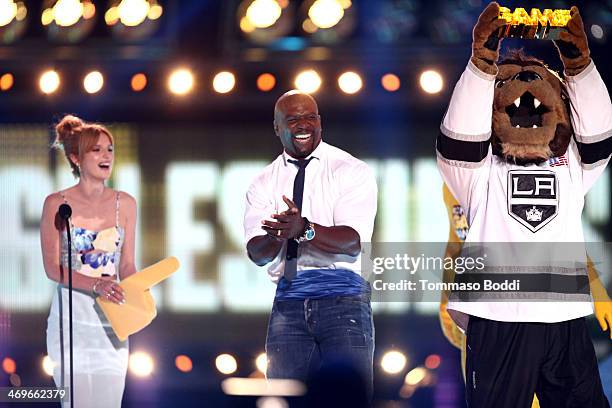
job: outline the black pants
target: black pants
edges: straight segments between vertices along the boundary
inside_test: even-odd
[[[467,332],[466,398],[469,408],[530,408],[535,393],[539,399],[541,408],[610,408],[603,391],[594,350],[584,318],[557,323],[522,323],[494,321],[471,316]]]

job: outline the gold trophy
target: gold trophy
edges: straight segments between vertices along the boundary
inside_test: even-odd
[[[499,18],[506,20],[507,24],[500,28],[498,32],[498,37],[530,39],[537,39],[558,40],[561,32],[566,29],[567,24],[571,18],[570,14],[570,10],[562,9],[546,9],[542,10],[533,7],[529,14],[525,8],[517,8],[513,11],[506,7],[500,7]]]

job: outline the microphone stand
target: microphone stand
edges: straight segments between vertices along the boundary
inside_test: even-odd
[[[59,208],[59,215],[64,220],[67,234],[68,258],[68,277],[69,299],[69,341],[70,345],[69,349],[70,375],[70,407],[74,408],[74,390],[73,383],[74,385],[73,374],[73,324],[72,301],[73,297],[72,294],[73,290],[72,251],[71,234],[70,223],[69,221],[72,214],[72,208],[67,204],[62,204]]]

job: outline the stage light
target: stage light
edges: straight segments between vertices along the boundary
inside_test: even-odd
[[[119,14],[118,9],[115,5],[114,7],[110,7],[105,13],[104,17],[107,25],[112,26],[119,22]]]
[[[58,73],[54,70],[45,71],[40,77],[39,86],[42,92],[46,94],[50,94],[56,92],[59,87],[60,83],[60,78]]]
[[[363,85],[362,78],[358,74],[354,72],[349,71],[342,74],[338,79],[338,84],[340,89],[345,93],[350,94],[354,94],[361,90]]]
[[[152,357],[147,353],[139,351],[131,354],[129,358],[129,368],[131,372],[135,375],[139,377],[146,377],[152,374],[154,367],[154,363]]]
[[[16,18],[18,6],[13,0],[0,0],[0,27],[6,26],[10,23]]]
[[[26,23],[27,9],[24,2],[11,0],[0,0],[0,43],[9,44],[14,42],[23,36],[27,25]]]
[[[295,87],[303,92],[308,93],[315,93],[320,87],[322,83],[321,78],[317,72],[313,70],[307,70],[300,73],[296,76],[295,83]]]
[[[282,8],[276,0],[255,0],[247,7],[246,16],[247,20],[256,28],[266,28],[272,26],[280,17],[282,13]]]
[[[276,85],[276,81],[275,76],[269,73],[264,73],[260,75],[259,75],[257,79],[257,86],[260,91],[267,92],[271,91],[275,86]]]
[[[301,25],[301,28],[310,40],[321,45],[330,45],[342,43],[350,37],[357,27],[358,15],[350,0],[306,0],[300,5],[298,21]]]
[[[99,92],[102,88],[104,83],[104,79],[102,74],[98,71],[92,71],[86,75],[83,81],[83,86],[87,93],[92,94]]]
[[[381,83],[384,89],[390,92],[393,92],[398,91],[401,85],[401,82],[398,76],[394,74],[390,73],[386,73],[381,79]]]
[[[432,354],[427,357],[425,361],[425,367],[429,369],[436,369],[440,366],[441,362],[441,358],[440,356],[436,354]]]
[[[288,7],[290,1],[286,0],[242,0],[238,6],[236,16],[240,29],[250,41],[260,44],[268,44],[273,41],[289,34],[293,28],[293,7]]]
[[[256,28],[246,16],[242,18],[241,19],[239,25],[241,30],[246,33],[250,33],[254,31]]]
[[[14,387],[21,387],[22,383],[21,379],[19,375],[15,373],[14,373],[9,376],[9,378],[10,384]]]
[[[0,90],[3,91],[7,91],[11,89],[14,83],[14,78],[12,74],[10,73],[4,73],[0,78]]]
[[[16,369],[16,365],[15,361],[11,358],[9,357],[5,357],[2,362],[2,367],[5,373],[10,375],[11,374],[15,373]]]
[[[604,36],[604,32],[603,27],[597,24],[593,24],[591,27],[591,33],[595,39],[602,39]]]
[[[216,74],[213,80],[213,87],[216,92],[224,94],[230,92],[234,88],[235,84],[235,77],[233,73],[227,71],[223,71]]]
[[[44,356],[42,360],[42,368],[44,373],[49,376],[52,376],[55,367],[55,363],[53,362],[49,356]]]
[[[313,24],[320,28],[326,29],[334,26],[339,23],[344,15],[344,9],[338,0],[316,0],[310,7],[308,11],[308,15]]]
[[[426,93],[433,94],[439,93],[442,89],[444,84],[443,79],[440,73],[434,70],[427,70],[421,73],[419,81],[421,87]]]
[[[384,354],[381,360],[381,366],[384,371],[389,374],[395,374],[399,373],[404,370],[407,363],[407,359],[405,355],[401,352],[395,350],[389,351]]]
[[[262,373],[265,375],[266,373],[268,362],[266,353],[265,352],[258,355],[255,361],[257,369]]]
[[[83,18],[87,20],[93,18],[95,14],[95,5],[91,2],[86,0],[83,4]]]
[[[147,18],[149,12],[150,6],[149,2],[146,0],[122,0],[117,7],[119,19],[125,26],[132,27],[139,25]]]
[[[422,367],[418,367],[413,369],[405,376],[405,384],[413,386],[418,384],[425,379],[425,378],[427,374],[427,370]]]
[[[314,24],[310,18],[308,18],[304,20],[302,24],[302,29],[307,33],[311,34],[315,33],[318,29],[319,28],[315,25]]]
[[[159,26],[159,20],[162,15],[164,10],[162,6],[158,4],[156,0],[111,0],[110,6],[105,12],[104,17],[106,24],[111,27],[111,31],[114,37],[119,41],[128,42],[146,39],[152,35]]]
[[[178,355],[175,359],[175,364],[178,370],[182,372],[188,372],[192,371],[193,367],[193,365],[192,361],[188,356],[184,355]]]
[[[17,2],[17,12],[15,17],[17,21],[22,21],[26,18],[27,14],[27,9],[24,3],[20,1],[21,2]]]
[[[174,70],[171,74],[168,81],[168,86],[171,92],[177,95],[184,95],[188,93],[193,89],[194,83],[194,79],[193,75],[191,71],[185,68]]]
[[[223,380],[221,384],[221,389],[226,395],[241,396],[283,396],[287,397],[294,396],[302,396],[306,394],[306,386],[300,381],[288,379],[243,378],[231,377]]]
[[[228,354],[222,354],[217,356],[215,362],[216,367],[220,373],[228,375],[234,373],[237,369],[237,361],[232,355]]]
[[[48,8],[44,10],[43,11],[41,15],[41,22],[43,26],[47,26],[51,24],[54,20],[53,8]]]
[[[76,24],[83,15],[84,8],[82,3],[78,0],[58,0],[53,7],[52,11],[56,24],[61,27],[68,27]]]
[[[148,16],[147,17],[151,20],[156,20],[160,18],[162,16],[163,12],[163,8],[161,5],[157,4],[151,4],[149,10]]]
[[[50,39],[63,42],[75,43],[79,41],[89,34],[93,28],[95,21],[94,17],[96,12],[95,6],[91,0],[45,0],[41,17],[41,22],[45,29]]]
[[[256,404],[256,408],[289,408],[289,405],[286,399],[281,397],[271,397],[261,397],[257,399]]]
[[[136,73],[138,74],[133,75],[131,81],[131,87],[133,91],[138,92],[143,91],[147,84],[147,78],[145,74],[141,73]]]

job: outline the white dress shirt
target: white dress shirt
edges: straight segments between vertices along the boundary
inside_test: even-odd
[[[361,242],[370,242],[372,235],[377,205],[377,188],[374,176],[367,164],[340,149],[321,141],[317,147],[308,158],[313,157],[305,171],[305,178],[302,209],[301,214],[313,223],[325,226],[348,226],[358,232]],[[245,244],[257,236],[267,235],[260,222],[265,219],[272,220],[271,215],[287,210],[287,206],[282,199],[283,195],[292,199],[294,180],[298,170],[297,166],[287,161],[294,159],[284,151],[258,175],[254,179],[246,195],[246,207],[244,220]],[[355,257],[343,254],[334,254],[323,251],[306,242],[299,245],[297,271],[313,269],[347,269],[361,275],[361,254]],[[273,281],[277,282],[283,274],[287,246],[285,242],[276,257],[269,265],[268,272]]]

